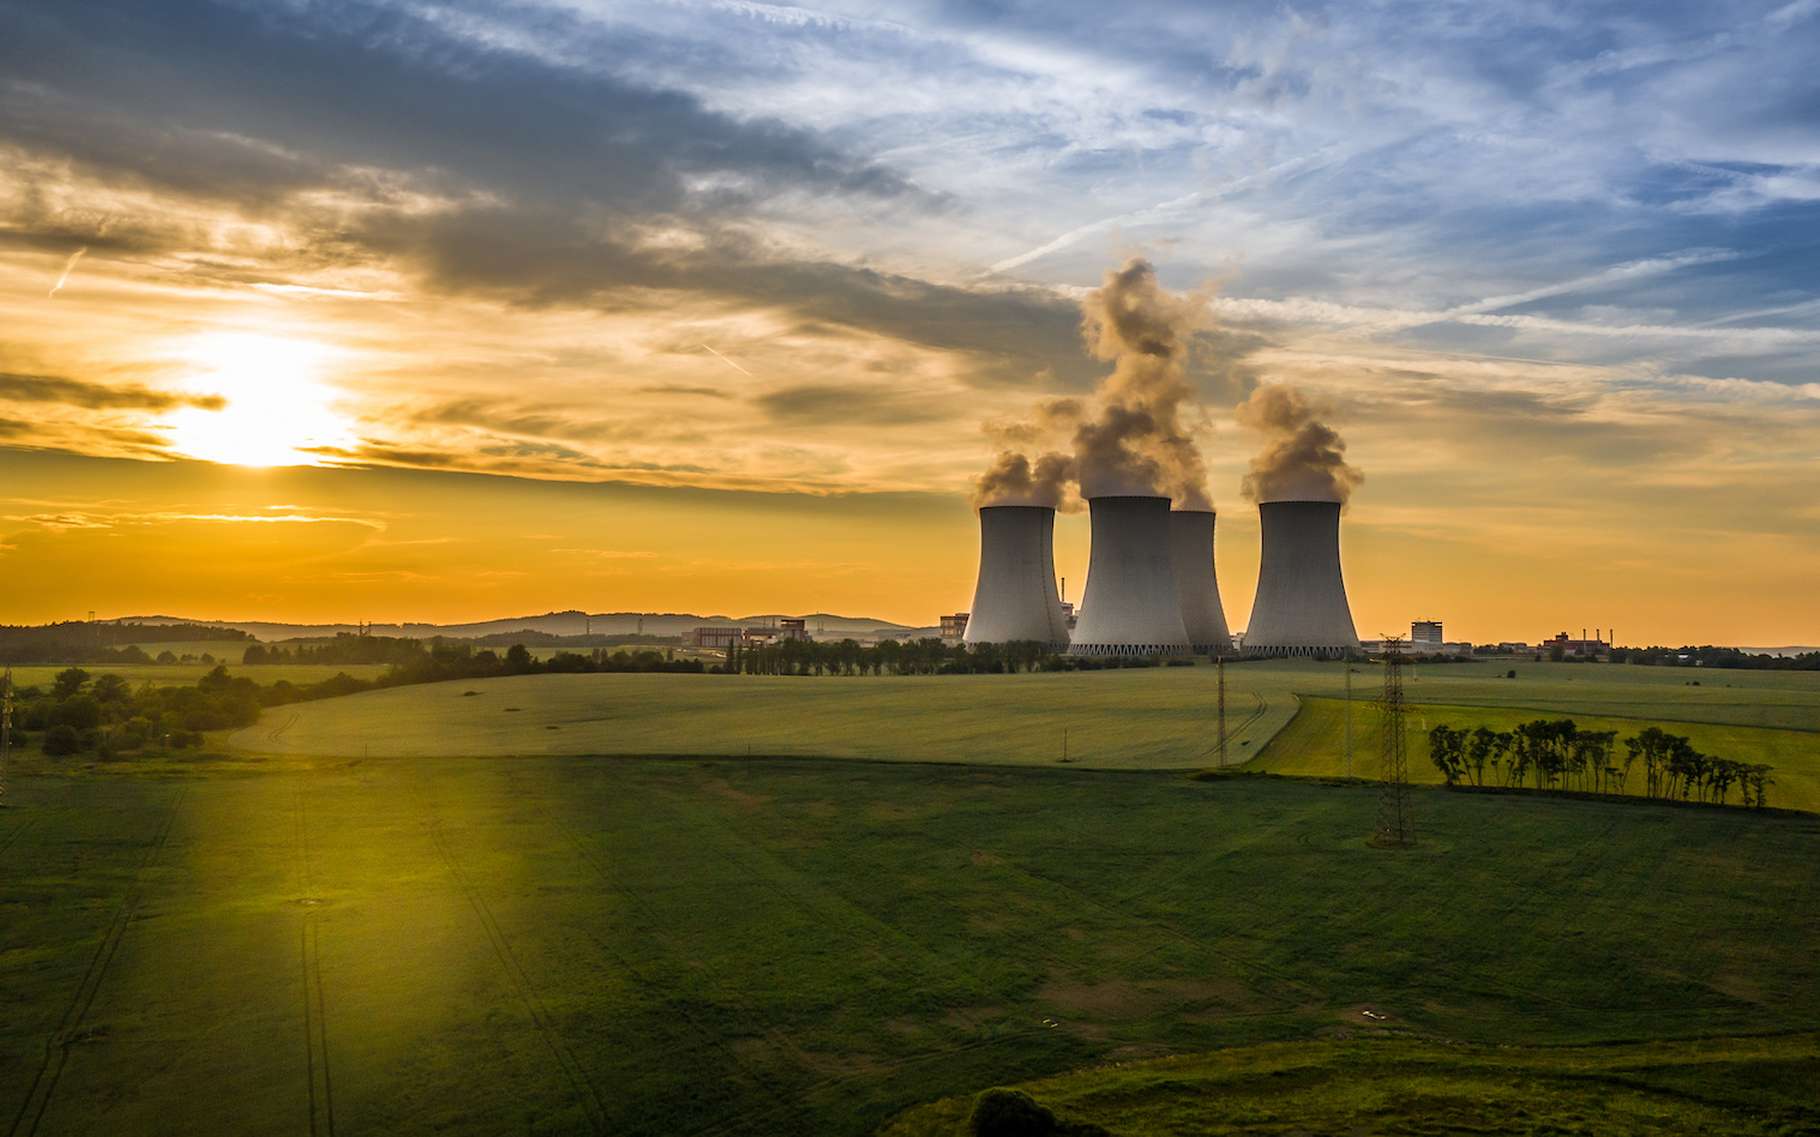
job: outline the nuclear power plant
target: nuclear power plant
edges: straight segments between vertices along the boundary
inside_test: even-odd
[[[1231,639],[1220,596],[1214,562],[1216,514],[1210,510],[1177,510],[1170,514],[1171,551],[1181,614],[1192,649],[1196,654],[1223,655],[1232,651]]]
[[[980,508],[980,556],[978,577],[972,606],[963,639],[968,644],[1034,641],[1061,648],[1069,642],[1068,628],[1057,588],[1053,554],[1055,509],[1035,506],[999,505]]]
[[[1244,638],[1245,655],[1341,658],[1360,647],[1344,586],[1339,549],[1340,502],[1334,501],[1268,501],[1259,504],[1261,528],[1261,559],[1256,596]]]
[[[1091,544],[1088,575],[1081,611],[1068,651],[1073,655],[1136,657],[1190,653],[1193,649],[1186,629],[1177,589],[1171,545],[1170,498],[1158,496],[1116,495],[1089,498]]]
[[[1158,495],[1107,495],[1090,498],[1091,549],[1085,595],[1072,633],[1057,589],[1053,547],[1056,510],[1047,507],[998,505],[979,508],[981,554],[972,610],[966,618],[964,640],[969,644],[1033,641],[1068,650],[1076,656],[1137,658],[1178,655],[1229,655],[1235,650],[1221,599],[1215,564],[1216,514],[1209,510],[1170,510],[1171,499]],[[1261,503],[1262,552],[1257,592],[1243,646],[1245,656],[1338,659],[1360,649],[1343,580],[1338,540],[1342,504],[1332,501],[1275,501]]]

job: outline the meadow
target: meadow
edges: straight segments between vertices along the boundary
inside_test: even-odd
[[[383,675],[386,669],[383,665],[276,664],[245,667],[228,662],[230,672],[237,676],[244,675],[266,685],[281,681],[302,685],[319,682],[343,672],[355,678],[371,679]],[[140,664],[88,663],[75,665],[95,676],[109,673],[119,675],[135,687],[145,684],[156,686],[190,686],[214,668],[214,664],[192,662],[169,664]],[[44,665],[13,665],[14,680],[21,687],[49,687],[57,674],[72,665],[66,664]],[[244,650],[238,645],[232,645],[235,655]]]
[[[1768,795],[1771,806],[1820,812],[1820,732],[1739,725],[1612,717],[1573,712],[1574,722],[1583,729],[1617,731],[1619,740],[1614,757],[1621,763],[1624,755],[1622,741],[1648,722],[1661,722],[1674,733],[1686,736],[1702,753],[1773,765],[1775,782]],[[1375,706],[1359,702],[1351,705],[1354,745],[1350,763],[1347,758],[1345,739],[1348,704],[1332,698],[1304,698],[1301,711],[1262,750],[1246,768],[1278,773],[1322,777],[1353,775],[1370,779],[1381,776],[1382,729]],[[1469,730],[1482,725],[1494,730],[1509,730],[1519,723],[1540,717],[1559,718],[1570,712],[1548,709],[1410,703],[1404,732],[1412,781],[1439,784],[1444,778],[1428,757],[1427,731],[1438,723]],[[1626,785],[1631,794],[1642,794],[1644,777],[1639,765]]]
[[[1417,790],[1422,845],[1399,853],[1367,847],[1377,797],[1371,788],[1249,776],[868,762],[552,758],[311,760],[245,758],[16,772],[0,826],[0,1115],[19,1134],[360,1132],[697,1134],[868,1133],[917,1103],[1097,1066],[1229,1047],[1387,1032],[1502,1049],[1811,1030],[1820,1009],[1820,860],[1812,855],[1820,818]]]
[[[1069,1124],[1114,1127],[1121,1137],[1285,1133],[1454,1133],[1650,1135],[1668,1133],[1730,1135],[1809,1132],[1820,1120],[1811,1089],[1820,1079],[1820,1036],[1803,1035],[1572,1048],[1475,1047],[1387,1038],[1234,1048],[1197,1055],[1098,1067],[1036,1082],[1021,1090]],[[967,1094],[915,1110],[888,1126],[882,1137],[971,1137],[976,1096]]]
[[[284,755],[724,755],[803,756],[1030,765],[1068,762],[1095,769],[1200,769],[1217,764],[1216,668],[1199,666],[1138,670],[967,676],[814,678],[694,675],[592,675],[530,676],[390,689],[274,710],[230,741],[245,751]],[[1405,691],[1418,708],[1411,730],[1439,720],[1476,726],[1566,715],[1628,733],[1657,722],[1729,757],[1777,766],[1772,803],[1820,809],[1820,672],[1712,672],[1648,667],[1501,662],[1412,666]],[[1228,761],[1283,772],[1337,776],[1345,772],[1342,708],[1347,676],[1341,664],[1271,661],[1227,666]],[[1370,703],[1381,685],[1380,668],[1353,664],[1355,773],[1376,776],[1376,721]],[[1428,777],[1425,739],[1412,736],[1413,772]]]

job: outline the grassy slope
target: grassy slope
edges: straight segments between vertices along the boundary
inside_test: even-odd
[[[1044,675],[899,678],[777,678],[654,675],[541,676],[402,688],[277,710],[231,740],[251,752],[300,755],[368,753],[374,756],[609,754],[759,754],[1049,765],[1059,759],[1065,730],[1071,758],[1090,768],[1197,768],[1212,764],[1216,669],[1202,667]],[[1788,774],[1789,796],[1802,776],[1820,781],[1820,732],[1820,714],[1820,673],[1705,673],[1641,667],[1517,664],[1518,679],[1502,678],[1506,666],[1479,664],[1414,667],[1407,690],[1412,701],[1497,708],[1548,708],[1550,714],[1621,715],[1670,725],[1691,720],[1781,730],[1730,734],[1720,740],[1729,756],[1774,764]],[[1338,696],[1345,685],[1340,666],[1269,661],[1228,667],[1232,761],[1253,756],[1296,715],[1298,696]],[[1296,749],[1274,748],[1271,768],[1335,773],[1341,748],[1321,731],[1328,723],[1309,719]],[[1355,677],[1360,747],[1369,746],[1372,668],[1361,667]],[[1459,712],[1459,721],[1494,721],[1495,713]],[[1283,766],[1285,753],[1304,755],[1301,766]]]
[[[1082,766],[1196,768],[1211,762],[1215,671],[1207,666],[1164,670],[970,677],[799,678],[692,675],[600,675],[536,676],[402,688],[277,710],[231,740],[237,746],[258,752],[313,755],[360,752],[389,756],[536,754],[762,754],[1021,764],[1058,762],[1066,729],[1070,756]],[[1240,691],[1235,667],[1230,704],[1236,728],[1233,754],[1247,754],[1283,725],[1295,709],[1289,685],[1302,676],[1295,669],[1253,670]]]
[[[43,1113],[38,1133],[166,1131],[255,1134],[305,1129],[312,1105],[345,1132],[558,1133],[863,1133],[916,1101],[1099,1063],[1313,1035],[1358,1023],[1363,1005],[1381,1009],[1395,1028],[1483,1044],[1562,1043],[1810,1029],[1820,1009],[1820,868],[1811,818],[1421,793],[1422,848],[1387,854],[1364,846],[1376,802],[1371,791],[1245,777],[1204,783],[1164,774],[855,763],[436,759],[15,780],[16,808],[0,813],[0,1117]],[[52,1096],[27,1095],[47,1053],[62,1064]]]
[[[1332,1133],[1379,1134],[1487,1132],[1555,1135],[1567,1133],[1727,1135],[1812,1132],[1820,1123],[1811,1088],[1820,1080],[1820,1038],[1800,1036],[1570,1049],[1476,1048],[1387,1039],[1254,1047],[1080,1071],[1023,1087],[1064,1119],[1104,1125],[1123,1137],[1187,1133],[1206,1134]],[[965,1137],[974,1097],[963,1095],[912,1111],[886,1128],[882,1137]]]
[[[353,665],[285,664],[243,667],[230,664],[231,674],[245,676],[263,685],[285,680],[295,684],[315,683],[343,672],[358,678],[373,678],[385,672],[383,665]],[[164,665],[78,664],[93,676],[110,673],[120,675],[134,685],[150,683],[156,686],[191,685],[212,669],[213,665],[192,663]],[[38,686],[48,688],[56,675],[71,664],[51,665],[15,665],[13,669],[15,681],[20,687]]]
[[[1719,724],[1666,722],[1667,729],[1686,735],[1704,752],[1751,762],[1766,762],[1776,767],[1776,783],[1770,790],[1771,805],[1820,812],[1820,733]],[[1285,774],[1329,776],[1346,773],[1344,736],[1347,707],[1341,700],[1305,698],[1301,712],[1265,747],[1249,768]],[[1426,731],[1441,722],[1465,730],[1484,725],[1501,731],[1536,717],[1558,717],[1567,712],[1514,708],[1417,704],[1410,707],[1406,730],[1411,778],[1421,782],[1438,783],[1443,779],[1428,757]],[[1353,775],[1373,778],[1379,775],[1381,730],[1374,707],[1360,701],[1352,705],[1354,740]],[[1618,760],[1623,760],[1622,739],[1653,720],[1598,717],[1576,714],[1575,722],[1586,729],[1619,731]],[[1640,793],[1645,779],[1640,767],[1634,768],[1627,788]],[[1730,800],[1740,800],[1735,787]]]

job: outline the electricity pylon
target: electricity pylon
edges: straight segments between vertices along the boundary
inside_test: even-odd
[[[9,665],[0,679],[0,809],[8,805],[7,795],[6,772],[11,752],[11,740],[14,699],[12,670]]]
[[[1228,763],[1227,692],[1225,661],[1224,654],[1216,657],[1217,693],[1217,744],[1218,766],[1224,768]]]
[[[1403,688],[1403,669],[1405,665],[1401,637],[1388,637],[1385,642],[1384,687],[1379,701],[1382,759],[1377,825],[1373,838],[1375,844],[1385,847],[1407,847],[1415,843],[1414,823],[1408,786],[1406,724],[1407,709]]]

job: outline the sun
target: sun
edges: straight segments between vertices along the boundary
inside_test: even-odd
[[[319,464],[323,450],[345,447],[353,441],[348,422],[332,408],[333,392],[318,380],[331,354],[318,344],[260,334],[224,333],[200,337],[185,346],[182,353],[194,369],[188,384],[190,394],[221,399],[219,408],[191,405],[174,410],[159,423],[169,432],[171,448],[186,456],[216,463],[256,467]]]

